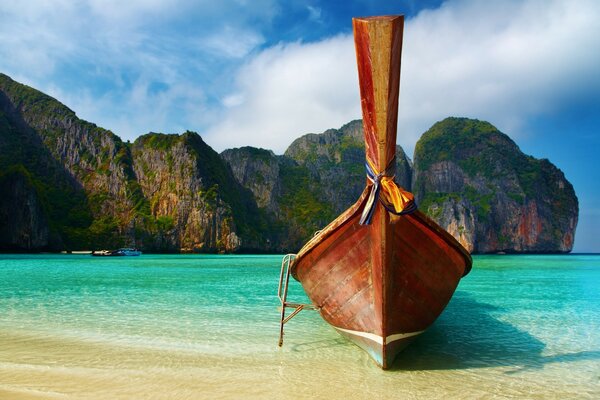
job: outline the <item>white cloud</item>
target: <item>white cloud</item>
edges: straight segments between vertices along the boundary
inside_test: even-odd
[[[234,93],[223,98],[222,103],[225,107],[235,107],[240,105],[244,103],[244,96],[240,93]]]
[[[405,30],[405,50],[401,85],[400,128],[408,134],[411,144],[434,122],[449,115],[463,115],[488,120],[514,137],[525,133],[520,130],[528,117],[550,112],[585,82],[599,85],[600,56],[591,49],[600,48],[600,26],[595,22],[600,15],[600,4],[591,2],[534,1],[524,2],[487,2],[467,1],[444,4],[439,10],[424,12],[409,22]]]
[[[86,118],[130,140],[151,129],[172,132],[189,128],[203,132],[208,125],[207,142],[219,150],[229,147],[249,145],[271,148],[280,153],[299,135],[339,126],[360,116],[356,67],[352,37],[343,35],[312,43],[282,43],[257,53],[275,15],[283,10],[276,0],[224,0],[220,2],[205,0],[136,0],[123,3],[119,0],[0,1],[0,70],[20,81],[50,93]],[[452,114],[486,119],[514,137],[525,134],[523,127],[528,118],[554,112],[565,101],[583,94],[600,93],[600,4],[596,1],[548,1],[536,0],[491,2],[459,0],[445,3],[438,9],[423,11],[406,23],[400,96],[399,141],[410,154],[418,136],[434,122]],[[320,9],[307,7],[308,13],[318,19]]]
[[[22,2],[0,2],[0,70],[17,80],[49,93],[76,111],[80,117],[112,130],[125,139],[131,139],[150,130],[171,132],[201,128],[214,119],[207,111],[214,101],[204,93],[211,91],[212,97],[221,95],[231,83],[229,71],[241,62],[242,58],[265,40],[259,29],[269,22],[277,11],[275,0],[256,0],[245,5],[235,0],[212,1],[206,0],[136,0],[124,2],[119,0],[59,0],[53,1],[31,0]]]
[[[488,120],[515,138],[526,133],[521,130],[528,118],[553,111],[570,97],[597,92],[600,87],[600,3],[592,1],[524,1],[484,2],[474,1],[445,2],[439,9],[424,11],[406,23],[405,30],[401,84],[398,140],[411,155],[417,138],[436,121],[451,115],[472,117]],[[356,67],[352,37],[339,36],[316,43],[281,44],[266,50],[252,59],[240,69],[236,79],[235,98],[245,100],[228,105],[219,123],[208,132],[207,141],[218,149],[248,145],[271,148],[280,154],[299,135],[309,132],[320,132],[360,117]]]
[[[283,152],[293,139],[306,132],[319,132],[329,127],[338,126],[360,116],[357,75],[354,65],[354,52],[349,36],[338,36],[317,43],[307,44],[298,43],[281,44],[264,51],[241,69],[236,77],[236,92],[223,100],[229,107],[225,112],[221,123],[210,130],[206,136],[209,143],[219,150],[230,147],[236,147],[247,144],[272,149],[279,153]]]
[[[170,3],[163,0],[129,0],[125,1],[121,0],[89,0],[87,1],[79,1],[82,7],[86,7],[90,9],[92,14],[112,21],[129,22],[140,19],[148,15],[160,15],[164,17],[169,14],[175,13],[184,4],[180,1]]]
[[[237,29],[226,24],[220,31],[203,40],[203,46],[211,52],[228,57],[237,58],[242,58],[248,55],[251,51],[264,42],[263,36],[257,32],[246,29]]]

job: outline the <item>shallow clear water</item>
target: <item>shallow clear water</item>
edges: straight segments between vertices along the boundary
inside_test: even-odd
[[[536,256],[475,256],[473,271],[461,283],[453,299],[438,321],[401,354],[392,371],[381,371],[359,348],[344,340],[312,311],[304,311],[287,325],[283,349],[277,347],[279,313],[276,293],[281,256],[144,255],[140,257],[101,258],[84,255],[0,255],[0,399],[41,398],[163,398],[167,399],[270,398],[283,399],[314,398],[342,399],[353,398],[600,398],[600,255]],[[293,282],[290,300],[305,301],[300,285]]]

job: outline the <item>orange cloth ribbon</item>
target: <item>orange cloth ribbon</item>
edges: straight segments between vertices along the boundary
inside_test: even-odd
[[[368,198],[359,223],[362,225],[366,225],[370,224],[375,208],[375,204],[377,200],[381,201],[382,205],[390,212],[397,215],[409,214],[417,209],[413,194],[400,188],[394,181],[395,176],[393,172],[395,169],[395,162],[396,158],[394,157],[389,164],[385,171],[378,173],[368,158],[365,164],[367,171],[367,176],[372,184]]]

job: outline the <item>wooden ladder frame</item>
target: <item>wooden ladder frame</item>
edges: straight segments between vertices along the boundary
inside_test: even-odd
[[[278,345],[280,348],[283,344],[284,325],[301,311],[307,309],[317,310],[318,309],[315,305],[292,302],[288,302],[287,298],[289,286],[290,273],[291,265],[296,256],[295,254],[288,254],[283,257],[281,267],[278,289],[278,295],[281,305],[280,332]],[[292,308],[295,310],[286,317],[286,308]]]

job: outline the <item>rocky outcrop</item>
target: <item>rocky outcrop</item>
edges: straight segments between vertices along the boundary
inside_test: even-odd
[[[295,140],[286,151],[285,155],[308,169],[311,175],[312,181],[319,181],[319,190],[322,194],[322,201],[329,203],[333,206],[335,213],[339,214],[349,207],[359,197],[365,186],[366,174],[364,165],[365,161],[365,153],[362,120],[355,120],[343,126],[339,129],[330,129],[320,134],[307,134]],[[397,145],[396,158],[396,183],[405,188],[410,188],[412,177],[412,164],[401,147]]]
[[[423,135],[417,144],[415,152],[415,181],[413,189],[421,209],[457,238],[468,250],[479,253],[502,252],[568,252],[572,250],[578,215],[578,201],[572,186],[565,178],[563,173],[546,159],[539,160],[523,154],[515,143],[507,136],[488,123],[464,118],[449,118],[436,124]]]
[[[245,249],[254,250],[268,247],[258,229],[264,226],[251,195],[239,185],[224,162],[197,134],[189,132],[182,135],[149,134],[138,139],[134,145],[124,143],[113,133],[78,118],[75,113],[51,97],[0,74],[0,170],[20,165],[30,178],[35,191],[28,192],[30,201],[36,193],[42,210],[40,220],[47,219],[52,240],[47,244],[34,240],[23,249],[49,250],[109,248],[133,245],[148,251],[218,251],[231,252]],[[12,231],[30,231],[36,227],[22,220]],[[27,206],[22,209],[24,213],[34,210]],[[12,240],[5,239],[0,247]]]
[[[97,206],[94,212],[99,215],[112,214],[120,220],[130,219],[129,210],[133,207],[132,184],[135,180],[130,165],[130,157],[128,147],[115,135],[111,132],[78,118],[74,112],[53,98],[26,86],[16,83],[5,75],[0,75],[0,87],[5,99],[5,112],[11,116],[17,128],[28,136],[29,143],[24,143],[25,147],[35,142],[35,147],[48,154],[50,159],[61,169],[66,178],[71,180],[74,186],[84,189],[90,198],[102,197],[102,202],[93,202],[92,206]]]
[[[366,182],[364,162],[364,145],[362,122],[359,120],[348,123],[339,129],[331,129],[319,134],[307,134],[294,141],[282,156],[276,156],[270,151],[248,147],[227,150],[220,154],[229,165],[239,183],[252,192],[257,204],[267,215],[270,221],[270,229],[275,235],[275,248],[281,251],[297,250],[317,231],[321,229],[356,201],[365,187]],[[411,162],[398,145],[397,150],[397,179],[409,187],[412,174]]]
[[[356,201],[365,186],[364,145],[361,121],[353,121],[340,128],[300,137],[280,157],[267,150],[246,147],[228,150],[219,155],[192,131],[177,136],[153,133],[142,136],[132,144],[124,142],[113,133],[78,118],[74,112],[50,97],[0,74],[0,189],[5,194],[0,201],[0,250],[30,251],[111,248],[132,245],[147,251],[170,252],[188,251],[209,252],[280,252],[297,251],[310,237]],[[434,126],[417,142],[414,169],[409,158],[397,147],[396,182],[416,194],[420,209],[430,215],[473,252],[566,252],[572,249],[579,206],[573,188],[561,172],[547,160],[537,160],[521,153],[515,143],[487,122],[450,117]]]
[[[237,190],[228,186],[235,185],[233,177],[227,175],[228,170],[217,154],[205,144],[197,133],[187,132],[182,135],[148,134],[137,139],[132,146],[133,167],[143,194],[149,203],[149,213],[155,223],[150,228],[151,234],[147,239],[146,247],[161,250],[192,252],[234,252],[240,249],[243,243],[237,232],[231,203],[227,197],[228,191]],[[221,172],[223,179],[219,179],[219,174],[211,174],[211,170]]]
[[[221,156],[230,167],[237,181],[244,187],[250,190],[253,195],[258,207],[262,208],[273,214],[277,214],[279,207],[277,203],[277,199],[281,194],[280,166],[278,158],[272,151],[250,147],[241,147],[243,148],[229,149],[221,153]]]
[[[32,183],[29,174],[22,165],[3,172],[0,176],[0,190],[3,194],[0,198],[0,249],[12,251],[33,251],[50,247],[50,230],[35,188]]]
[[[67,248],[87,248],[90,240],[89,229],[92,217],[86,194],[81,184],[57,158],[46,145],[44,132],[40,132],[30,125],[45,118],[51,119],[50,116],[43,117],[36,114],[50,110],[60,113],[68,109],[42,93],[13,81],[5,75],[0,74],[0,172],[14,170],[27,177],[30,187],[35,189],[35,194],[49,231],[49,242],[33,240],[31,247],[25,246],[24,250],[61,250]],[[36,237],[35,232],[30,232],[29,237]],[[13,203],[12,207],[19,206],[21,203]]]
[[[296,251],[318,230],[327,224],[335,215],[332,205],[322,200],[318,178],[313,180],[308,169],[286,156],[276,156],[270,151],[248,147],[225,150],[221,156],[228,164],[240,185],[249,190],[259,207],[259,214],[264,216],[265,225],[263,231],[268,241],[270,251],[283,252]]]

